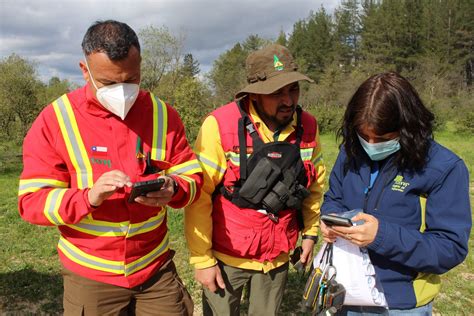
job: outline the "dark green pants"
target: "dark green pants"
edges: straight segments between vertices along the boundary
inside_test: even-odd
[[[203,292],[203,312],[204,316],[240,316],[240,304],[243,288],[248,282],[249,288],[249,308],[248,315],[276,315],[281,304],[288,274],[288,262],[280,267],[265,273],[261,271],[249,270],[232,267],[219,262],[219,266],[226,286],[225,290],[219,290],[215,293],[211,292],[205,288]]]

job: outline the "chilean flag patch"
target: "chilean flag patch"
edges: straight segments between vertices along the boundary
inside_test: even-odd
[[[92,154],[95,155],[107,155],[107,147],[101,146],[93,146],[91,147],[92,151]]]

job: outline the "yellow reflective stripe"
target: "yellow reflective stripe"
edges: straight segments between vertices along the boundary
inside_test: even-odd
[[[18,194],[19,196],[26,193],[30,193],[35,192],[45,187],[65,188],[69,187],[69,183],[53,179],[36,178],[34,179],[21,179],[19,182],[19,190]]]
[[[130,275],[144,268],[168,250],[169,240],[169,236],[168,232],[167,232],[161,243],[153,250],[149,253],[133,262],[129,263],[125,265],[125,276]]]
[[[197,173],[202,172],[201,166],[200,165],[197,159],[193,159],[184,163],[174,166],[166,170],[166,174],[185,174],[189,175]]]
[[[126,237],[128,238],[136,235],[145,233],[153,230],[159,227],[163,223],[166,213],[166,208],[162,208],[162,210],[156,216],[152,217],[146,221],[139,223],[135,223],[130,225],[128,233]]]
[[[239,153],[231,152],[226,152],[225,155],[227,160],[230,160],[234,165],[239,166],[240,166],[240,155]],[[251,154],[247,154],[247,159],[250,155]]]
[[[303,161],[306,161],[311,159],[313,151],[313,148],[303,148],[305,149],[300,149],[300,154]]]
[[[194,201],[196,194],[197,189],[196,188],[196,183],[194,179],[184,175],[178,175],[179,177],[189,183],[189,199],[187,204],[185,205],[189,205]]]
[[[68,189],[52,189],[48,194],[46,200],[43,212],[50,222],[55,225],[64,225],[65,223],[61,217],[59,213],[59,208],[64,195]]]
[[[77,184],[79,189],[87,188],[93,186],[92,168],[83,142],[77,124],[72,107],[66,94],[62,96],[62,97],[53,102],[53,107],[58,120],[62,135],[66,145],[69,157],[76,171],[77,177]]]
[[[90,235],[104,237],[125,237],[127,238],[154,230],[162,224],[166,212],[163,208],[158,215],[152,217],[145,221],[131,224],[129,221],[119,222],[112,222],[96,220],[89,218],[85,218],[76,224],[68,225],[70,228]]]
[[[83,218],[79,223],[67,226],[73,229],[90,235],[104,237],[115,237],[126,236],[128,229],[129,225],[129,221],[121,222],[111,222],[95,220],[89,217],[90,218]]]
[[[201,164],[204,165],[203,168],[207,167],[210,169],[214,170],[219,173],[223,175],[225,173],[226,167],[221,166],[214,160],[208,157],[203,154],[197,154],[198,159]]]
[[[64,255],[72,261],[80,265],[93,269],[112,273],[117,274],[124,274],[124,265],[122,261],[114,261],[101,258],[88,254],[81,250],[61,236],[60,241],[59,239],[58,247]]]
[[[426,207],[427,197],[423,195],[422,194],[419,198],[420,202],[421,214],[420,213],[421,219],[421,224],[419,230],[420,232],[424,232],[426,228],[426,222],[425,224],[426,218]]]
[[[151,158],[155,160],[165,160],[166,146],[166,137],[168,126],[168,116],[166,104],[158,98],[151,94],[150,93],[151,97],[153,106],[153,138],[152,143]]]

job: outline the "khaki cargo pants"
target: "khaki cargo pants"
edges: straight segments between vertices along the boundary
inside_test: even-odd
[[[130,289],[99,282],[82,277],[66,269],[63,269],[64,287],[64,296],[63,303],[65,316],[86,315],[171,315],[180,316],[193,314],[193,303],[189,294],[177,274],[173,260],[169,260],[147,281],[141,285]]]
[[[203,290],[203,312],[204,316],[240,316],[240,305],[242,293],[245,284],[249,283],[249,306],[248,315],[263,316],[268,316],[275,315],[280,307],[287,280],[288,270],[288,262],[282,266],[265,273],[261,271],[249,270],[232,267],[219,262],[219,266],[226,286],[225,290],[218,290],[216,294],[206,289]]]

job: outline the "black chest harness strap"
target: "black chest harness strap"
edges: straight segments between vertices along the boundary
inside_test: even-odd
[[[301,122],[302,108],[297,106],[296,111],[297,115],[296,140],[294,144],[284,141],[278,141],[267,143],[263,142],[250,118],[239,102],[238,104],[241,115],[238,124],[240,179],[230,189],[221,184],[214,193],[222,193],[224,197],[239,207],[267,211],[269,218],[276,222],[278,221],[278,212],[285,209],[294,209],[299,211],[299,226],[302,222],[301,213],[302,201],[310,194],[304,185],[307,183],[306,171],[300,153],[300,145],[303,132]],[[247,151],[246,132],[252,137],[253,152],[247,159]]]

